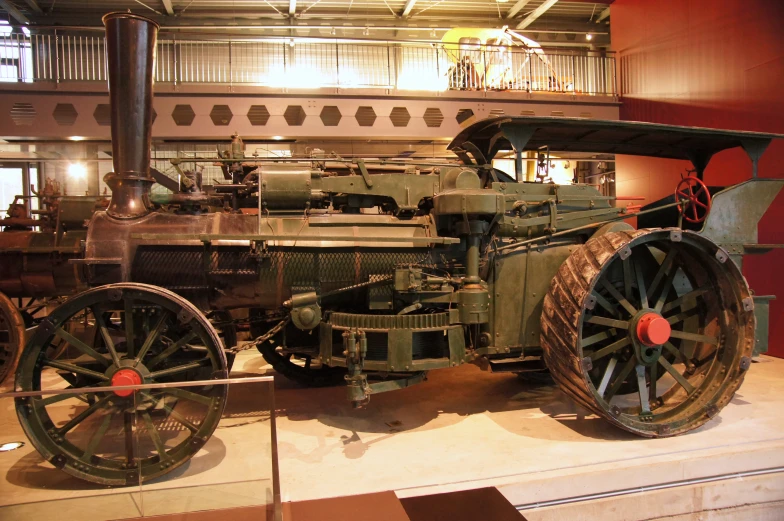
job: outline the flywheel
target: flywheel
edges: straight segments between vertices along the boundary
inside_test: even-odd
[[[557,272],[544,299],[541,340],[546,363],[559,387],[579,404],[621,428],[645,437],[673,436],[697,428],[717,414],[732,399],[751,363],[755,324],[752,295],[740,271],[724,250],[699,234],[678,229],[645,229],[610,233],[591,239],[571,254]]]

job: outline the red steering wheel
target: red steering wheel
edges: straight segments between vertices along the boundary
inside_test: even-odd
[[[703,181],[694,176],[689,176],[682,179],[677,186],[675,192],[675,198],[677,202],[688,201],[688,204],[678,206],[678,210],[682,213],[685,220],[692,223],[702,223],[707,217],[711,208],[712,200],[708,188]]]

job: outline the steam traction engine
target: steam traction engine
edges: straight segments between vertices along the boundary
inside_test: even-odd
[[[450,144],[463,163],[423,168],[417,173],[386,173],[361,161],[337,172],[303,163],[257,167],[235,156],[231,184],[218,186],[215,194],[180,192],[151,203],[150,138],[153,64],[157,25],[130,13],[105,16],[111,97],[114,172],[106,177],[113,196],[107,210],[93,213],[84,239],[60,256],[32,244],[48,244],[44,232],[8,231],[0,234],[3,291],[12,297],[74,295],[38,323],[21,355],[14,385],[21,391],[226,378],[236,347],[237,310],[246,310],[254,344],[280,373],[310,386],[346,382],[350,401],[360,407],[374,394],[421,382],[427,371],[471,362],[499,371],[550,371],[562,390],[586,408],[625,430],[647,437],[673,436],[699,427],[728,403],[748,370],[755,341],[755,304],[739,268],[743,254],[758,249],[755,226],[784,181],[755,179],[717,193],[691,177],[674,198],[638,213],[658,227],[637,230],[622,221],[629,216],[591,186],[522,183],[522,152],[549,145],[553,150],[647,155],[692,160],[701,172],[713,152],[744,145],[754,160],[774,136],[654,125],[555,118],[494,118],[471,125]],[[74,476],[117,486],[163,475],[193,456],[213,433],[226,402],[225,385],[144,391],[136,399],[120,391],[17,399],[18,418],[42,457]],[[516,153],[516,179],[489,166],[501,149]],[[131,438],[130,416],[143,421],[143,439],[117,449],[110,439]],[[47,283],[32,288],[24,283],[32,264]],[[76,407],[59,407],[68,398]],[[164,436],[159,422],[169,422]]]

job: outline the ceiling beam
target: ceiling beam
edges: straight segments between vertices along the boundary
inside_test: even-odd
[[[595,23],[599,23],[610,16],[610,8],[609,6],[603,10],[598,16]]]
[[[289,3],[289,10],[288,12],[289,16],[293,16],[296,14],[297,0],[290,0]]]
[[[171,0],[161,0],[167,15],[169,16],[173,16],[174,12]],[[26,0],[29,2],[35,0]]]
[[[43,11],[39,6],[35,0],[25,0],[28,5],[35,13],[40,15],[43,14]]]
[[[527,27],[541,16],[554,5],[556,4],[558,0],[547,0],[539,6],[521,21],[516,27],[518,29],[523,29]]]
[[[407,17],[409,16],[417,1],[418,0],[407,0],[401,15],[403,17]]]
[[[511,19],[520,12],[531,0],[518,0],[509,10],[504,18]]]
[[[4,9],[8,14],[19,22],[23,24],[29,24],[30,22],[28,18],[23,14],[12,4],[7,0],[0,0],[0,8]]]

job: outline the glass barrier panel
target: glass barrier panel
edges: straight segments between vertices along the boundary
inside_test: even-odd
[[[71,518],[89,521],[135,518],[238,507],[258,507],[274,513],[277,482],[274,445],[273,392],[272,377],[260,377],[120,386],[80,387],[66,368],[42,370],[42,391],[0,393],[0,519],[7,521],[56,518],[66,511]]]

